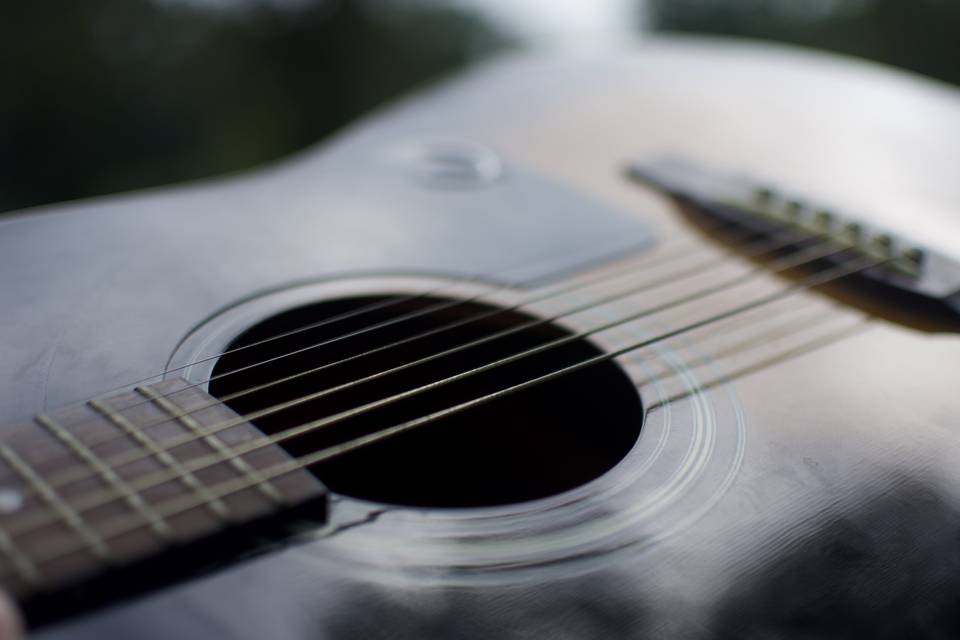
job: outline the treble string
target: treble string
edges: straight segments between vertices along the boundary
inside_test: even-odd
[[[529,298],[508,307],[491,309],[370,350],[231,393],[209,403],[199,405],[189,410],[178,409],[155,421],[142,424],[137,428],[145,429],[172,422],[198,412],[225,404],[233,400],[340,365],[468,324],[520,309],[525,306],[632,275],[638,266],[631,263],[616,269],[612,275],[607,270],[592,278],[580,279],[563,287],[551,287],[543,294]],[[157,397],[169,397],[219,378],[296,353],[331,343],[328,340],[288,353],[196,382]],[[721,256],[698,264],[693,267],[672,274],[643,288],[649,288],[704,271],[725,262],[728,258]],[[95,470],[74,466],[53,475],[48,481],[55,487],[96,475]],[[133,449],[104,459],[106,463],[121,466],[154,454]],[[116,440],[125,439],[127,435],[112,433],[103,437],[92,437],[84,441],[85,446],[95,446]],[[167,449],[210,435],[204,431],[165,443]],[[757,248],[767,252],[791,243],[789,237]],[[451,303],[444,303],[443,308],[481,298],[491,292],[487,292]],[[126,406],[117,413],[122,414],[140,405],[152,403],[153,398]],[[658,267],[686,254],[678,252],[658,261]],[[410,318],[413,313],[375,326],[380,328]],[[45,462],[70,458],[70,454],[62,454],[40,461]],[[419,315],[437,311],[436,307],[430,307],[414,314]],[[742,253],[748,257],[758,252],[748,248]],[[93,418],[73,422],[74,425],[93,422]],[[354,332],[332,339],[337,340],[358,334]],[[512,333],[534,325],[526,324],[508,333]],[[550,319],[536,322],[537,325],[546,323]],[[508,334],[502,332],[494,337]],[[751,233],[737,235],[757,235]]]
[[[754,269],[744,274],[662,304],[642,310],[586,331],[568,335],[536,347],[464,372],[439,380],[314,421],[305,426],[294,427],[280,432],[273,437],[264,437],[249,441],[229,452],[183,462],[184,469],[192,471],[237,457],[255,449],[303,435],[308,432],[322,428],[478,374],[564,345],[639,319],[680,305],[743,283],[756,276],[760,269]],[[258,419],[325,396],[343,389],[485,343],[500,335],[494,334],[383,372],[376,373],[363,379],[316,392],[219,423],[205,429],[188,439],[192,440]],[[826,242],[819,242],[815,246],[776,261],[767,268],[775,273],[788,270],[847,250]],[[82,512],[115,500],[116,494],[104,490],[89,492],[71,506]],[[135,479],[127,484],[134,490],[141,491],[176,478],[170,471],[162,470]],[[19,518],[16,529],[7,530],[12,534],[28,528],[38,527],[44,519],[54,521],[52,514],[31,518]],[[624,296],[610,296],[602,302],[594,301],[559,315],[555,319],[611,302]],[[178,446],[183,443],[170,442],[168,447]],[[546,323],[551,319],[542,319],[534,322]],[[515,327],[506,331],[515,333]],[[778,243],[766,242],[771,246]]]
[[[856,259],[816,273],[793,285],[713,315],[620,348],[588,358],[545,374],[446,408],[307,454],[259,470],[257,479],[241,476],[219,483],[210,488],[214,499],[220,499],[292,472],[312,466],[436,421],[607,361],[776,301],[805,290],[891,262],[892,258],[868,258]],[[190,494],[167,500],[153,507],[160,517],[168,518],[209,503],[211,498]],[[99,529],[105,542],[147,526],[141,519],[127,515],[113,517]],[[83,550],[85,545],[71,539],[37,558],[37,563],[46,563]],[[313,421],[300,426],[305,427],[320,421]]]

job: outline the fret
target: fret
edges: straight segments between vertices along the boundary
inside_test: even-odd
[[[81,459],[95,469],[96,473],[123,498],[126,503],[144,519],[156,535],[169,541],[172,537],[172,531],[162,517],[151,507],[144,500],[142,496],[131,488],[111,467],[106,464],[88,447],[48,416],[40,414],[35,418],[37,422],[49,431],[69,448]]]
[[[5,532],[0,529],[0,551],[8,559],[20,578],[31,584],[36,583],[39,577],[36,567],[28,555],[19,550],[12,538]]]
[[[232,450],[215,434],[202,435],[205,428],[191,415],[170,401],[167,397],[148,387],[137,387],[136,391],[147,398],[196,435],[201,437],[202,441],[219,453],[225,456],[230,456]],[[269,499],[277,504],[283,504],[284,500],[281,495],[273,485],[254,469],[241,456],[233,456],[228,458],[228,462],[239,472],[248,478],[254,486]]]
[[[97,557],[104,561],[109,560],[110,556],[108,546],[101,536],[87,524],[79,514],[64,500],[60,496],[56,490],[39,475],[33,469],[25,460],[10,447],[0,442],[0,455],[23,480],[36,491],[58,516],[69,526]]]
[[[87,404],[111,422],[148,451],[165,466],[175,473],[178,479],[191,490],[203,499],[203,503],[221,520],[226,521],[230,519],[230,512],[226,504],[207,489],[192,472],[181,464],[168,450],[163,447],[153,438],[138,428],[118,411],[114,411],[110,406],[100,400],[91,400]]]

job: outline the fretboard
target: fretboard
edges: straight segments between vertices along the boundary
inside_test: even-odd
[[[274,473],[292,460],[284,450],[265,439],[264,434],[208,394],[182,380],[171,380],[38,416],[33,421],[0,430],[0,584],[27,607],[28,618],[54,618],[112,597],[111,579],[123,578],[123,595],[187,576],[201,554],[205,563],[226,561],[227,555],[250,551],[246,534],[255,527],[257,535],[285,530],[296,511],[307,507],[311,520],[325,519],[326,489],[306,470]]]

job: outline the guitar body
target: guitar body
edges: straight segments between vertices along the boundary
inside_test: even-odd
[[[363,120],[328,143],[251,175],[70,204],[15,215],[0,223],[0,354],[0,417],[9,424],[175,368],[187,381],[207,378],[212,368],[188,364],[226,349],[238,335],[265,317],[320,300],[443,289],[450,296],[486,295],[485,302],[507,306],[538,291],[635,263],[639,275],[668,283],[631,299],[646,308],[757,267],[663,195],[624,177],[629,162],[669,154],[785,184],[960,256],[960,92],[865,63],[769,46],[666,38],[606,57],[536,57],[495,61]],[[879,289],[837,286],[800,291],[770,305],[625,355],[616,361],[638,388],[643,411],[626,417],[637,438],[612,468],[586,483],[533,501],[459,508],[427,508],[334,494],[327,523],[284,546],[203,577],[40,630],[40,638],[473,638],[952,637],[960,633],[960,393],[960,339],[948,312],[910,304]],[[592,343],[605,350],[713,315],[785,285],[772,271],[727,291],[649,316]],[[728,261],[696,279],[669,276],[691,261],[718,258]],[[399,465],[361,470],[388,485],[404,473]],[[599,317],[589,312],[557,323],[578,332]],[[593,412],[594,393],[569,400]],[[532,306],[532,316],[550,314],[550,305]]]

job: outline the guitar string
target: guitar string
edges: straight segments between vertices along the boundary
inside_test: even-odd
[[[782,362],[785,356],[798,355],[840,339],[855,335],[864,329],[863,323],[857,323],[840,331],[836,331],[826,336],[821,336],[798,347],[790,350],[779,356],[766,359],[739,369],[722,378],[712,380],[698,386],[699,389],[708,389],[716,386],[731,378],[757,371],[776,362]],[[654,411],[660,409],[667,403],[679,401],[693,393],[689,390],[682,393],[673,395],[669,399],[652,405],[646,411]],[[786,315],[784,311],[772,311],[774,312],[760,315],[760,323],[777,316]],[[669,378],[669,376],[653,376],[638,384],[651,384],[661,380]],[[708,337],[712,338],[721,332],[713,332]],[[730,325],[741,328],[743,325]],[[249,487],[235,489],[239,491]]]
[[[352,384],[348,383],[332,389],[311,394],[299,400],[289,401],[285,404],[273,406],[242,418],[237,417],[220,424],[197,431],[196,435],[164,443],[167,450],[185,443],[238,425],[302,403],[343,389]],[[662,305],[644,312],[647,315],[724,288],[746,280],[754,274],[751,272],[721,285],[702,290],[679,301]],[[402,369],[458,351],[466,347],[486,342],[488,338],[454,348],[427,358],[390,370],[385,373],[392,373]],[[105,461],[112,464],[113,468],[117,468],[116,463],[121,461],[126,464],[136,459],[151,457],[149,452],[135,450],[129,455],[110,458]],[[818,256],[804,256],[802,261],[798,261],[794,258],[788,263],[783,264],[780,268],[786,268],[796,263],[810,261]],[[107,498],[107,500],[86,501],[82,504],[85,506],[94,502],[98,504],[108,501],[111,496],[101,494],[100,498]],[[559,315],[567,315],[594,306],[595,302]],[[367,382],[369,378],[358,381]],[[494,337],[510,332],[506,331]],[[373,377],[379,377],[376,373]]]
[[[831,268],[822,270],[793,285],[713,315],[660,334],[578,362],[537,377],[375,432],[259,470],[257,480],[242,476],[213,485],[215,499],[221,499],[275,478],[294,472],[461,412],[595,365],[736,315],[811,288],[891,262],[893,258],[859,258]],[[169,499],[153,507],[162,518],[169,518],[209,503],[209,498],[198,498],[191,494]],[[126,515],[110,518],[111,524],[100,526],[101,539],[106,543],[115,538],[148,526],[139,518]],[[45,564],[83,550],[85,545],[74,542],[52,549],[34,560],[38,564]]]
[[[175,441],[162,443],[167,450],[179,445],[233,426],[239,423],[246,422],[243,420],[235,420],[228,423],[224,423],[220,425],[215,425],[211,428],[196,431],[196,436],[178,439]],[[86,508],[92,508],[96,505],[104,504],[113,500],[115,496],[102,493],[94,497],[90,496],[82,496],[89,499],[83,501],[82,505],[77,505]],[[38,526],[44,523],[42,518],[35,518],[29,519],[25,522],[21,520],[18,523],[17,531],[23,530],[24,525],[34,526]],[[137,488],[146,483],[147,479],[140,478],[137,484]],[[135,457],[139,459],[149,457],[151,455],[136,455]],[[591,307],[597,303],[591,303],[580,308],[583,309]],[[276,407],[271,411],[276,411],[282,409],[282,407]],[[110,459],[105,462],[115,463],[114,459]],[[112,464],[111,468],[116,469],[118,465]],[[567,311],[567,314],[571,313],[580,309]],[[124,462],[130,462],[129,456]],[[448,355],[449,351],[441,355]],[[500,334],[507,333],[511,333],[508,331]],[[336,391],[341,388],[331,390]],[[153,476],[149,479],[153,481]],[[768,243],[769,247],[773,245]],[[456,348],[451,351],[456,351]]]
[[[313,323],[245,345],[187,363],[98,394],[93,399],[100,400],[110,400],[111,394],[189,367],[240,351],[356,316],[440,294],[444,291],[472,282],[483,281],[487,276],[460,279],[426,291],[391,299],[388,304],[377,303]],[[158,394],[158,399],[166,399],[194,388],[225,377],[290,356],[337,342],[443,310],[475,302],[492,293],[513,288],[510,284],[489,285],[489,290],[469,297],[446,301],[330,338],[318,343],[262,361],[251,364],[242,369],[233,370],[192,383],[187,386],[166,393]],[[604,267],[597,280],[608,277],[607,269],[615,269],[618,273],[609,279],[613,279],[638,268],[634,261],[657,259],[653,266],[657,266],[685,256],[683,251],[673,251],[665,255],[659,253],[653,256],[633,256],[622,259],[628,262],[612,267]],[[659,248],[677,244],[688,244],[693,241],[688,238],[671,238],[663,242]],[[154,399],[145,399],[124,407],[123,411],[128,411],[140,406],[152,404]],[[99,419],[93,416],[73,422],[73,426],[96,423]],[[86,444],[96,445],[125,436],[119,434]],[[529,263],[524,267],[514,266],[497,273],[507,273],[525,268],[530,269]],[[710,225],[707,229],[719,230],[732,224],[730,223]],[[555,285],[546,289],[554,296],[565,291],[554,291]],[[582,278],[576,277],[570,284],[577,285]],[[758,235],[756,232],[748,232],[740,236]],[[160,422],[170,422],[172,418]]]
[[[310,431],[335,424],[379,408],[451,383],[572,342],[705,296],[722,291],[737,283],[744,283],[757,274],[755,269],[735,278],[676,299],[629,315],[588,330],[566,336],[479,367],[439,380],[311,422],[309,428],[295,427],[280,432],[271,437],[266,436],[249,441],[231,451],[183,462],[183,468],[189,472],[235,458],[258,448],[304,435]],[[204,429],[205,433],[215,433],[289,408],[343,389],[335,387],[331,390],[321,391],[225,421]],[[849,249],[836,247],[831,242],[819,242],[815,246],[779,260],[769,269],[775,273],[785,271]],[[142,491],[178,478],[177,474],[164,469],[126,481],[131,490]],[[71,506],[80,513],[117,499],[116,494],[105,490],[89,491]],[[21,517],[16,528],[8,528],[6,533],[21,535],[25,529],[39,527],[44,516],[39,515],[30,520]],[[462,345],[439,355],[448,355],[451,351],[463,349]],[[388,372],[413,365],[408,363]],[[44,517],[52,523],[50,513]],[[486,341],[482,339],[467,346]],[[350,382],[344,386],[353,386]]]
[[[776,309],[776,305],[771,305],[772,308],[765,310],[762,308],[758,310],[762,313],[745,312],[745,315],[756,318],[755,324],[764,324],[781,316],[787,315],[787,312]],[[710,339],[728,332],[732,329],[744,329],[744,324],[724,324],[720,320],[718,329],[709,334]],[[668,371],[663,374],[649,376],[643,381],[638,383],[638,386],[645,386],[649,384],[653,384],[659,380],[669,379],[674,372]],[[790,325],[807,327],[805,321],[798,321],[798,318],[795,317],[788,320],[783,326]],[[789,331],[784,333],[779,331],[779,327],[773,331],[766,334],[775,337],[779,335],[785,335],[790,333]],[[647,410],[648,412],[660,409],[665,404],[661,402],[651,406]],[[754,346],[754,339],[740,345],[748,349]],[[705,389],[719,383],[715,380],[700,386]],[[675,401],[682,399],[685,395],[689,395],[689,391],[683,394],[670,397]],[[726,349],[727,354],[732,351],[735,355],[739,348]],[[822,316],[822,310],[811,315],[815,316]],[[849,329],[844,332],[845,336],[850,333]],[[812,314],[806,314],[808,317]],[[798,352],[797,349],[792,352]],[[706,362],[704,360],[699,363]]]
[[[194,407],[190,410],[178,409],[158,420],[137,426],[142,430],[176,421],[184,417],[204,410],[222,405],[235,399],[330,368],[451,329],[511,311],[595,285],[605,285],[612,281],[631,275],[637,265],[629,265],[613,275],[605,272],[592,279],[584,279],[562,288],[554,287],[548,289],[546,293],[528,298],[508,307],[492,309],[406,338],[335,361],[318,366],[224,396],[213,402]],[[640,289],[661,286],[726,262],[730,256],[720,256],[699,264],[628,292],[633,293]],[[94,470],[73,467],[52,476],[51,483],[56,487],[96,475]],[[103,461],[118,467],[152,455],[148,453],[125,452],[107,458]],[[103,437],[86,439],[83,443],[87,446],[96,446],[127,438],[126,433],[112,433]],[[169,397],[186,390],[197,387],[216,378],[212,377],[191,384],[166,394],[158,394],[159,397]],[[166,450],[209,435],[204,432],[168,443]],[[794,242],[788,238],[757,248],[767,252]],[[68,452],[36,461],[37,464],[72,459],[72,455]],[[153,400],[144,400],[114,411],[121,414],[141,405],[150,404]],[[500,337],[534,325],[525,324],[515,329],[499,333],[494,337]],[[94,416],[72,422],[72,426],[95,422]],[[747,250],[743,255],[748,256],[762,252]],[[672,260],[659,260],[658,266],[668,263]],[[549,318],[535,324],[545,324]]]
[[[700,264],[694,268],[672,274],[584,304],[549,317],[535,319],[490,335],[408,363],[305,396],[284,407],[268,407],[264,413],[250,414],[248,419],[256,419],[283,409],[328,395],[354,385],[364,383],[470,348],[528,329],[547,324],[558,319],[653,288],[667,285],[728,261],[728,257],[721,256]],[[171,422],[209,408],[220,406],[234,399],[362,357],[455,327],[551,298],[596,283],[587,283],[559,292],[554,291],[547,295],[535,296],[509,307],[495,309],[374,349],[226,395],[215,401],[186,410],[179,409],[152,423],[137,426],[143,429]],[[798,240],[798,233],[791,231],[778,234],[785,237],[749,243],[741,254],[746,257],[754,257],[795,244]],[[166,451],[249,421],[239,417],[230,421],[198,430],[194,433],[163,443],[162,450]],[[48,481],[55,488],[96,475],[96,471],[85,467],[73,467],[53,475]],[[155,452],[138,450],[116,454],[102,460],[114,469],[153,456]],[[111,440],[123,438],[123,434],[99,441],[85,440],[85,446],[95,446]],[[736,278],[740,280],[757,275],[763,268],[758,268]],[[621,274],[614,277],[601,280],[601,285],[629,274]],[[69,453],[54,459],[71,458]]]

